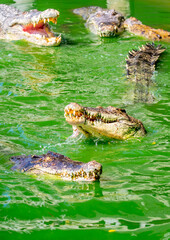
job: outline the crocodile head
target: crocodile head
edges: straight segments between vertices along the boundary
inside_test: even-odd
[[[17,40],[24,39],[35,44],[41,45],[44,46],[56,46],[60,44],[61,40],[61,36],[56,37],[52,31],[51,30],[48,22],[52,22],[56,24],[57,22],[57,18],[59,17],[59,13],[57,10],[53,9],[48,9],[44,11],[39,11],[35,9],[26,12],[22,12],[18,10],[11,6],[3,5],[4,4],[0,5],[0,38],[4,38],[10,40]]]
[[[74,132],[73,136],[76,136],[80,132],[87,136],[102,137],[100,136],[123,140],[127,139],[131,137],[139,137],[145,135],[146,131],[141,121],[138,120],[128,115],[124,109],[121,109],[110,106],[106,108],[100,107],[94,108],[88,107],[84,107],[76,103],[71,103],[65,107],[65,117],[67,122],[73,126],[73,132]]]
[[[74,161],[67,157],[61,154],[49,151],[47,154],[37,155],[30,155],[26,156],[24,155],[18,156],[14,156],[10,158],[12,162],[16,163],[15,164],[12,168],[12,170],[18,170],[22,172],[26,172],[38,175],[43,174],[49,174],[54,176],[55,177],[60,178],[64,180],[83,181],[94,181],[99,180],[100,176],[102,172],[102,165],[96,161],[92,161],[85,163],[77,161]]]
[[[120,14],[118,13],[114,10],[101,10],[103,11],[98,11],[90,16],[87,21],[86,24],[91,31],[101,37],[112,37],[116,35],[117,35],[123,31],[124,31],[124,27],[122,23],[124,22],[124,17]]]
[[[89,7],[85,7],[76,9],[75,8],[73,12],[83,17],[86,21],[86,27],[90,29],[89,30],[95,34],[99,35],[101,37],[112,37],[124,31],[124,19],[123,15],[119,13],[114,10],[104,9],[99,7],[93,6]]]

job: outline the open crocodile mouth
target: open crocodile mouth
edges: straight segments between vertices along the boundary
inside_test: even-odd
[[[81,108],[81,106],[77,104],[72,104],[72,106],[66,106],[64,112],[65,112],[64,117],[65,115],[66,121],[67,121],[71,123],[74,122],[72,123],[76,123],[76,122],[80,124],[80,123],[84,123],[85,121],[85,112],[83,108]]]
[[[14,32],[20,31],[22,33],[23,32],[23,34],[24,38],[30,41],[40,45],[46,45],[44,46],[55,45],[59,45],[61,41],[61,35],[57,36],[52,32],[49,23],[50,22],[57,24],[57,20],[59,16],[59,12],[56,10],[51,9],[49,13],[47,11],[49,10],[45,10],[45,11],[34,16],[29,18],[29,16],[27,17],[28,19],[25,19],[26,17],[22,19],[22,17],[13,22],[11,26],[15,29]],[[22,35],[21,33],[21,37],[22,37]]]
[[[57,18],[50,18],[41,20],[37,23],[36,22],[27,24],[28,25],[23,25],[23,30],[24,32],[28,32],[30,34],[38,34],[42,36],[43,37],[48,37],[46,38],[53,37],[54,37],[54,35],[51,31],[49,26],[47,22],[52,22],[56,24],[57,24]]]

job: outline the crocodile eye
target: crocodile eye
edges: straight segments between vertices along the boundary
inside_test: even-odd
[[[163,39],[162,38],[158,33],[157,36],[159,39]]]
[[[122,16],[118,16],[118,20],[120,21],[124,20],[124,17]]]
[[[112,11],[111,14],[112,16],[113,14],[113,16],[117,14],[117,12],[116,11]]]

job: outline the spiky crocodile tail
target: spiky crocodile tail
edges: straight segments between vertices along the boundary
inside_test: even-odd
[[[143,46],[138,49],[140,50],[135,50],[129,51],[126,61],[126,66],[127,74],[128,78],[132,78],[130,79],[134,81],[139,81],[145,79],[150,79],[155,69],[155,65],[161,53],[165,51],[165,48],[161,45],[157,45],[157,46],[153,43],[148,43],[145,45],[141,45]]]

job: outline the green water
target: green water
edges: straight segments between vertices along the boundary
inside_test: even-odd
[[[36,46],[22,41],[14,42],[0,41],[0,101],[0,236],[0,240],[32,239],[83,239],[114,239],[118,240],[135,239],[170,240],[170,230],[169,190],[168,186],[169,182],[168,142],[169,124],[168,116],[169,100],[169,89],[170,45],[165,43],[161,44],[166,48],[166,52],[162,54],[153,78],[153,83],[149,90],[154,96],[155,101],[148,103],[135,101],[134,97],[135,87],[126,80],[125,59],[129,50],[145,44],[146,40],[126,33],[114,39],[102,39],[90,33],[85,29],[83,21],[77,16],[73,15],[71,9],[78,7],[94,5],[106,7],[105,0],[96,1],[56,1],[50,0],[46,2],[36,0],[32,3],[18,3],[17,6],[23,9],[35,8],[42,10],[49,8],[57,8],[61,13],[57,26],[53,26],[54,31],[62,33],[63,41],[60,47],[53,47],[49,48]],[[76,140],[67,139],[72,133],[72,127],[65,122],[63,108],[71,102],[76,102],[85,106],[96,106],[101,105],[105,107],[109,105],[126,108],[127,112],[143,122],[148,132],[147,136],[142,139],[105,142],[101,140],[87,140],[83,138]],[[55,151],[68,156],[74,160],[86,162],[93,160],[100,162],[103,166],[103,172],[100,182],[92,183],[67,182],[43,177],[33,177],[26,174],[11,171],[10,155],[45,153],[49,150]],[[133,15],[141,20],[146,24],[157,27],[162,27],[170,31],[169,12],[169,1],[154,1],[143,0],[130,2],[130,10]],[[12,4],[12,1],[0,1],[2,3]],[[116,232],[108,232],[111,228]]]

